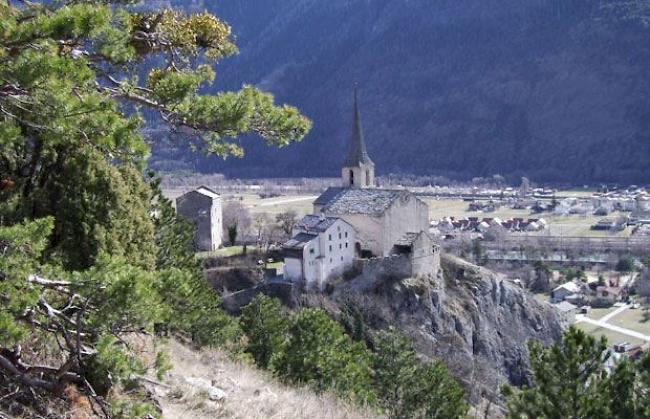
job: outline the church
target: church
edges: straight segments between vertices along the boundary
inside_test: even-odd
[[[343,163],[341,173],[341,187],[329,187],[313,202],[313,215],[307,215],[299,225],[308,223],[317,218],[323,220],[339,220],[354,230],[354,242],[349,244],[339,261],[346,266],[331,266],[337,262],[326,255],[303,253],[302,241],[306,240],[304,228],[294,230],[294,237],[285,246],[288,258],[285,258],[285,274],[294,280],[301,279],[306,280],[304,272],[314,272],[313,265],[318,264],[319,258],[331,262],[327,270],[315,270],[320,272],[317,282],[321,287],[331,273],[340,271],[350,265],[351,258],[382,258],[397,254],[402,251],[405,241],[413,242],[413,237],[428,237],[426,242],[431,244],[424,252],[433,256],[433,246],[428,234],[429,222],[428,205],[409,191],[377,188],[375,181],[375,165],[368,153],[364,138],[357,94],[355,89],[354,99],[352,133],[347,155]],[[317,241],[317,232],[312,231],[310,240]],[[296,246],[302,246],[297,253]]]
[[[353,129],[348,151],[341,173],[342,187],[330,187],[314,201],[314,213],[343,219],[357,230],[357,241],[354,246],[360,256],[387,256],[392,253],[394,245],[408,233],[416,233],[429,230],[429,206],[409,191],[377,188],[375,184],[375,165],[367,152],[362,127],[357,94],[355,90],[353,116]]]

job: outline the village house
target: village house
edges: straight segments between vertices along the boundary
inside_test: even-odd
[[[567,301],[563,301],[554,305],[559,310],[561,318],[565,324],[572,324],[575,322],[575,318],[580,309],[575,305]]]
[[[323,290],[328,280],[335,276],[340,275],[352,266],[355,252],[354,247],[356,236],[354,228],[342,219],[317,215],[307,215],[294,226],[292,238],[283,245],[285,257],[284,278],[296,282],[304,281],[307,288]]]
[[[575,301],[581,296],[582,292],[581,286],[573,281],[571,281],[560,285],[553,290],[550,297],[551,303],[559,303],[566,300]]]
[[[622,301],[625,296],[624,288],[620,287],[604,286],[598,286],[596,289],[596,295],[591,305],[600,307],[605,306],[610,306],[617,302]]]
[[[186,193],[176,199],[176,210],[179,215],[193,222],[195,231],[195,249],[199,251],[212,251],[218,249],[222,244],[222,206],[220,194],[204,186],[202,186],[194,190]]]

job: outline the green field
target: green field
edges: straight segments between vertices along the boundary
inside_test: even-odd
[[[608,308],[592,308],[587,315],[587,317],[594,320],[598,320],[617,309],[617,307],[612,307]]]
[[[230,247],[225,247],[212,251],[200,252],[196,253],[196,257],[203,259],[211,257],[228,257],[235,256],[239,255],[243,253],[243,246],[232,246]]]
[[[607,323],[620,327],[636,331],[645,335],[650,335],[650,321],[644,321],[643,316],[643,310],[639,308],[640,309],[630,309],[626,310],[612,318]]]
[[[644,343],[644,341],[635,338],[627,335],[622,334],[606,329],[593,325],[585,323],[577,323],[576,326],[587,333],[595,337],[605,336],[607,339],[610,345],[621,342],[629,342],[634,345],[639,345]]]

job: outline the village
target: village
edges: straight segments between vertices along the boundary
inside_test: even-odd
[[[279,296],[294,288],[307,292],[330,292],[347,279],[356,277],[378,282],[388,274],[399,278],[420,277],[435,278],[440,268],[440,252],[454,254],[494,270],[503,278],[532,292],[538,299],[556,307],[566,325],[574,324],[593,335],[608,337],[615,359],[625,355],[633,359],[650,347],[650,270],[647,266],[647,251],[650,247],[650,192],[636,186],[605,191],[565,191],[532,187],[526,178],[519,188],[504,187],[500,190],[477,188],[406,187],[399,185],[376,186],[375,166],[366,149],[357,98],[355,94],[351,140],[339,179],[308,183],[299,188],[289,182],[282,187],[269,188],[244,182],[236,186],[223,180],[210,186],[186,187],[166,191],[175,200],[178,213],[195,223],[197,255],[204,260],[210,282],[225,295],[224,300],[235,311],[260,290]]]

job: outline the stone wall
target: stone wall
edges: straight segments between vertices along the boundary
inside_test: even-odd
[[[355,259],[354,266],[358,271],[362,272],[361,276],[380,280],[389,278],[400,279],[407,278],[412,276],[412,265],[410,255],[392,255],[394,256],[381,257],[366,259]]]

